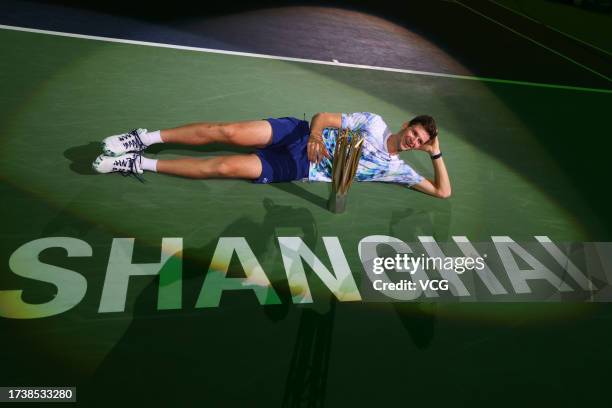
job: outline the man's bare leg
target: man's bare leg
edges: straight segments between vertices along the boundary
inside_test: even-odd
[[[162,142],[195,145],[201,145],[211,143],[222,143],[247,147],[262,148],[272,143],[272,128],[268,120],[225,123],[216,123],[202,122],[156,132],[141,134],[144,129],[138,129],[139,137],[129,134],[116,135],[106,138],[103,142],[104,154],[99,156],[93,163],[94,169],[100,173],[108,173],[117,171],[128,172],[133,171],[132,163],[137,163],[136,167],[139,174],[143,171],[153,171],[193,178],[234,178],[255,179],[259,177],[262,171],[261,160],[255,155],[225,156],[208,159],[197,159],[189,158],[173,160],[155,160],[142,156],[140,152],[150,144]]]
[[[261,148],[270,144],[272,140],[272,128],[269,122],[264,120],[252,121],[225,123],[220,123],[204,122],[191,124],[161,131],[161,138],[164,143],[175,143],[193,145],[202,145],[212,143],[222,143],[240,146]]]
[[[257,179],[261,175],[262,169],[261,160],[254,154],[247,154],[243,155],[235,155],[223,156],[205,159],[191,158],[186,158],[171,160],[157,160],[157,172],[191,178],[201,179],[214,178],[224,178]]]

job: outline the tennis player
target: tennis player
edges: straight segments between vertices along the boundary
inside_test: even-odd
[[[103,153],[93,162],[93,168],[100,173],[116,172],[139,175],[146,171],[150,171],[198,179],[215,178],[234,178],[251,180],[257,183],[268,183],[307,179],[313,181],[331,181],[332,159],[339,127],[359,132],[364,136],[363,148],[356,175],[356,181],[372,181],[396,183],[439,198],[448,198],[451,194],[451,184],[440,150],[437,125],[431,116],[421,115],[402,125],[399,131],[393,133],[380,115],[368,112],[353,113],[316,113],[310,122],[289,117],[252,121],[225,123],[202,122],[159,131],[149,132],[145,129],[136,129],[127,133],[106,137],[102,143]],[[211,143],[219,143],[254,148],[254,153],[222,156],[210,158],[185,158],[170,160],[158,160],[143,156],[146,147],[159,143],[173,143],[191,145],[205,145]],[[408,150],[418,150],[428,153],[432,160],[434,175],[433,179],[424,178],[399,157],[399,153]]]

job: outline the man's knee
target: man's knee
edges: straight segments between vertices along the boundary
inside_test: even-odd
[[[271,143],[272,139],[272,126],[266,121],[253,121],[249,122],[241,122],[221,124],[219,128],[222,140],[219,142],[240,146],[263,147]]]
[[[226,143],[233,144],[239,144],[240,140],[239,139],[239,135],[240,131],[239,126],[241,125],[231,123],[229,124],[221,124],[219,129],[222,136],[222,141]]]
[[[239,169],[237,165],[231,160],[221,159],[217,165],[215,169],[216,174],[218,177],[227,178],[235,177],[239,174]]]
[[[259,177],[262,171],[262,165],[260,159],[254,155],[246,155],[242,156],[233,156],[218,158],[218,162],[214,166],[215,176],[222,178],[230,178],[255,179]]]

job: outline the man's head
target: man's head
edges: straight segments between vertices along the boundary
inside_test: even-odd
[[[435,121],[430,115],[419,115],[407,123],[404,123],[399,133],[399,150],[402,151],[412,149],[417,149],[422,145],[427,143],[437,137],[438,131]]]

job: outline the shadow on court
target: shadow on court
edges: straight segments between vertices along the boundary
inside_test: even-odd
[[[186,247],[183,253],[182,297],[183,311],[155,311],[159,281],[156,277],[137,295],[128,296],[126,310],[133,317],[129,327],[100,365],[82,398],[91,404],[103,406],[120,398],[130,401],[160,404],[183,402],[187,404],[199,396],[205,395],[209,404],[228,406],[262,394],[268,395],[266,405],[297,406],[308,401],[308,406],[322,406],[325,400],[337,302],[318,279],[308,278],[315,302],[308,305],[293,305],[291,297],[276,238],[290,230],[292,236],[300,236],[312,251],[320,255],[320,235],[313,215],[305,208],[275,204],[272,200],[264,198],[262,204],[266,211],[261,223],[245,216],[233,221],[220,235],[224,237],[244,237],[270,280],[283,304],[260,306],[251,290],[229,291],[222,296],[220,308],[193,309],[199,295],[218,241],[214,238],[202,247]],[[421,304],[396,304],[393,308],[402,321],[402,325],[419,348],[428,347],[433,337],[435,317],[431,310],[424,312]],[[159,246],[139,247],[137,242],[133,262],[159,261]],[[227,277],[244,277],[244,269],[234,255],[229,265]],[[408,223],[411,214],[401,214]],[[101,392],[112,388],[113,393]],[[359,308],[367,305],[353,305]]]
[[[323,209],[327,209],[327,197],[323,198],[305,189],[299,185],[299,182],[294,182],[290,183],[273,183],[269,185],[287,193],[295,196]],[[330,190],[331,192],[331,185]]]
[[[226,292],[218,308],[192,309],[199,295],[217,243],[217,237],[202,247],[186,247],[183,252],[183,310],[177,312],[155,311],[159,279],[152,280],[127,309],[132,311],[133,319],[125,334],[103,361],[91,382],[92,386],[87,394],[88,402],[102,406],[117,399],[117,395],[99,394],[101,384],[111,387],[128,400],[160,404],[182,402],[187,403],[205,394],[210,404],[223,405],[242,402],[250,395],[257,395],[262,392],[280,399],[282,395],[277,391],[285,386],[295,329],[304,310],[292,305],[286,277],[283,270],[271,266],[283,264],[277,250],[273,249],[277,228],[286,228],[302,232],[302,237],[312,248],[318,239],[317,227],[312,214],[304,208],[277,205],[269,199],[264,199],[262,203],[266,210],[263,220],[258,222],[244,215],[230,224],[220,235],[226,237],[244,237],[270,280],[283,304],[261,307],[251,290]],[[234,255],[228,269],[227,277],[244,277],[242,266]],[[149,247],[134,251],[135,255],[146,256],[159,259],[159,247]],[[181,390],[181,394],[169,394],[167,390]]]
[[[437,242],[446,242],[450,240],[450,230],[452,210],[452,203],[446,200],[440,200],[435,211],[427,211],[408,208],[392,212],[389,225],[389,235],[400,239],[409,244],[418,241],[418,236],[432,236]],[[416,346],[421,349],[428,348],[433,340],[435,333],[437,303],[405,302],[393,302],[392,305],[402,325]]]
[[[79,146],[71,147],[64,151],[64,157],[70,160],[70,169],[74,172],[81,175],[95,175],[99,174],[92,168],[92,163],[101,152],[100,142],[91,142],[87,144]]]

